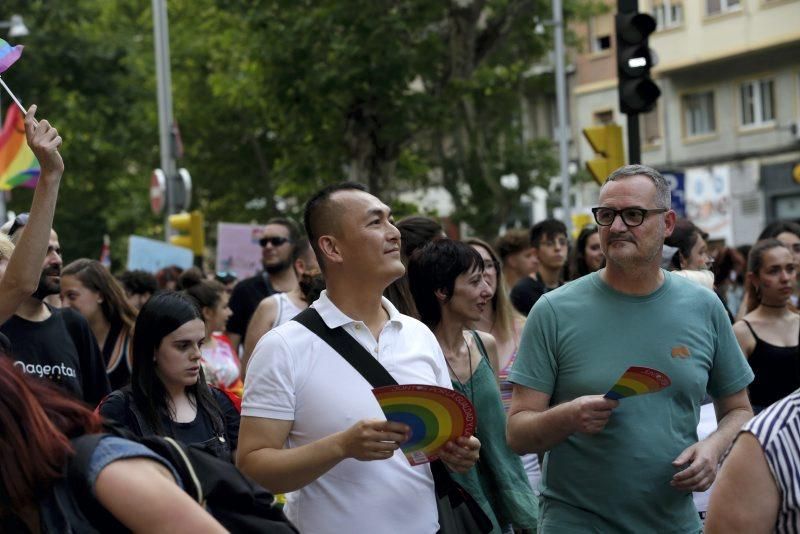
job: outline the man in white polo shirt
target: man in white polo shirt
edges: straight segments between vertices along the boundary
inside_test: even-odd
[[[428,464],[412,467],[398,448],[408,437],[408,426],[386,421],[367,381],[330,346],[299,323],[292,321],[268,332],[256,345],[246,377],[237,463],[242,470],[273,492],[290,492],[285,512],[302,533],[349,532],[392,533],[400,532],[433,533],[439,529],[432,474]],[[310,199],[305,210],[305,227],[326,280],[327,289],[313,305],[329,328],[342,326],[402,384],[420,383],[451,387],[444,356],[434,336],[422,323],[399,313],[382,295],[384,289],[405,272],[400,257],[400,234],[392,223],[390,209],[358,184],[346,183],[327,187]],[[471,469],[478,457],[480,444],[475,437],[448,444],[440,456],[451,469],[461,472]]]

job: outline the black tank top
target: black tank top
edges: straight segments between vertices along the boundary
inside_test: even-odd
[[[749,363],[755,376],[749,387],[751,403],[756,413],[800,388],[800,338],[797,345],[790,347],[775,346],[760,339],[748,321],[743,320],[756,340],[755,348],[749,358]]]

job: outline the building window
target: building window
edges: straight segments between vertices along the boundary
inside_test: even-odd
[[[596,125],[605,125],[612,124],[614,119],[612,110],[601,110],[593,113],[593,123]]]
[[[609,14],[604,15],[600,15],[589,20],[588,29],[589,45],[591,53],[599,53],[611,49],[611,39],[613,32],[613,17]]]
[[[712,91],[685,95],[682,98],[684,111],[685,129],[687,136],[695,136],[713,133],[716,128],[714,108],[714,93]]]
[[[650,146],[660,144],[661,139],[659,107],[658,105],[650,112],[639,115],[642,144]]]
[[[741,9],[741,5],[740,0],[706,0],[706,11],[707,15],[713,15]]]
[[[683,21],[683,9],[682,2],[677,0],[662,0],[654,5],[653,15],[656,20],[658,29],[661,30],[676,27],[681,25]]]
[[[743,83],[740,87],[741,111],[741,124],[744,126],[759,125],[772,122],[775,118],[774,99],[774,80],[756,80]]]

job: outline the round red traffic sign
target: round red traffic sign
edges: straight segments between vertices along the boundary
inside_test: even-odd
[[[151,210],[156,215],[160,215],[163,211],[165,202],[166,184],[165,175],[161,169],[155,169],[151,177],[149,194]]]

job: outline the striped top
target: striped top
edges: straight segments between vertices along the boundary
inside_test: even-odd
[[[509,373],[517,355],[517,350],[515,349],[508,362],[507,365],[498,372],[498,378],[502,404],[507,415],[510,407],[513,388],[513,384],[508,379]]]
[[[742,431],[751,433],[761,444],[767,462],[778,487],[780,495],[780,507],[775,532],[780,533],[795,533],[800,532],[800,463],[800,389],[767,408],[743,427]]]

